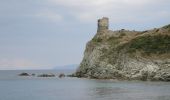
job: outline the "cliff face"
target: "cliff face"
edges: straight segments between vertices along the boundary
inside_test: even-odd
[[[170,25],[165,26],[161,28],[145,31],[141,32],[137,31],[131,31],[125,30],[123,29],[118,31],[114,31],[108,30],[108,21],[105,17],[103,21],[101,18],[98,22],[98,29],[97,33],[92,40],[87,43],[85,52],[84,53],[84,57],[80,65],[75,74],[75,76],[80,77],[92,78],[101,79],[113,79],[134,80],[153,80],[170,81]]]

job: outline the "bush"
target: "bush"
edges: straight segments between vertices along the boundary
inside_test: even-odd
[[[169,53],[170,51],[170,36],[166,35],[158,35],[156,36],[151,36],[139,37],[131,41],[129,48],[130,48],[129,51],[129,52],[133,52],[137,50],[141,50],[148,54],[155,53],[160,54],[165,53]]]

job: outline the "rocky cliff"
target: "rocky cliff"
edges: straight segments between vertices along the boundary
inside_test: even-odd
[[[164,26],[165,27],[144,31],[131,31],[123,29],[118,31],[113,31],[109,30],[109,19],[104,17],[104,18],[98,20],[98,30],[96,34],[93,38],[92,40],[87,43],[85,52],[84,53],[84,57],[79,67],[74,75],[78,77],[92,78],[101,79],[111,79],[132,80],[154,80],[159,81],[157,80],[166,81],[170,81],[170,25]]]

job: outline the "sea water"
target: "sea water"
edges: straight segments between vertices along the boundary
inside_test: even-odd
[[[64,73],[70,74],[72,71],[68,71],[46,70],[35,70],[33,71],[0,71],[0,100],[170,100],[170,83],[168,82],[151,82],[131,81],[127,81],[105,80],[100,80],[73,78],[67,78],[69,77],[63,78],[53,77],[49,78],[45,77],[38,77],[34,76],[28,77],[22,77],[17,75],[23,72],[39,74],[48,73],[46,74],[51,73],[55,74]]]

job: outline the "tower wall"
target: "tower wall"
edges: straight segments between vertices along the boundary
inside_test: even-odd
[[[109,28],[109,19],[107,17],[103,17],[103,18],[98,20],[98,30],[96,31],[100,32],[98,31],[108,30]]]

